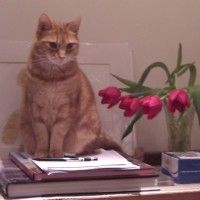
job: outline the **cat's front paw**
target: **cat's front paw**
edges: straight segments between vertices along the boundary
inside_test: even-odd
[[[56,157],[63,157],[64,155],[64,153],[62,151],[58,150],[50,150],[49,155],[49,157],[53,157],[51,158]]]
[[[35,158],[44,158],[48,157],[48,152],[44,150],[45,151],[36,151],[34,155]]]

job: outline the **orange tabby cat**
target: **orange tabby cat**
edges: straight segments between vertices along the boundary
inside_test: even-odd
[[[102,133],[99,116],[97,110],[94,95],[90,84],[84,73],[80,69],[77,63],[76,57],[79,49],[79,45],[78,32],[81,19],[79,18],[68,23],[59,23],[51,21],[45,13],[40,16],[36,35],[36,40],[32,48],[27,68],[23,73],[24,78],[23,83],[24,96],[20,116],[20,129],[24,147],[27,152],[32,154],[36,157],[62,157],[64,152],[78,153],[79,154],[90,152],[99,147],[112,148],[120,150],[119,146],[109,139]]]

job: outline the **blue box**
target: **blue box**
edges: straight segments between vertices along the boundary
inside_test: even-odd
[[[190,151],[186,152],[168,152],[162,153],[161,171],[165,174],[169,175],[173,178],[176,183],[200,183],[200,152]]]

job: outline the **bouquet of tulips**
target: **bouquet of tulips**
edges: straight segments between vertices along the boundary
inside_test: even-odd
[[[126,86],[122,88],[111,86],[99,91],[99,95],[102,99],[101,104],[108,104],[108,108],[118,105],[120,109],[124,110],[124,117],[133,117],[132,121],[123,134],[122,139],[128,135],[132,130],[135,123],[144,115],[146,115],[148,119],[153,119],[162,109],[164,103],[170,113],[178,112],[181,116],[185,111],[188,108],[193,104],[198,117],[200,123],[200,85],[195,85],[196,75],[196,66],[192,63],[182,64],[182,46],[183,45],[179,44],[177,60],[176,66],[174,70],[170,72],[167,66],[162,62],[156,62],[150,65],[146,68],[138,82],[131,81],[120,77],[115,75],[112,75],[122,83]],[[163,88],[152,88],[144,85],[144,81],[145,81],[150,71],[157,67],[161,68],[166,74],[166,79],[165,84]],[[187,86],[182,88],[177,88],[177,82],[178,78],[182,75],[189,70],[190,74],[189,81]]]

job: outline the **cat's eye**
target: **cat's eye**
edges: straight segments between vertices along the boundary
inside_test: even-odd
[[[68,43],[66,46],[66,50],[71,50],[74,46],[76,44],[72,43]]]
[[[58,48],[58,44],[55,42],[49,42],[49,46],[53,49],[57,49]]]

